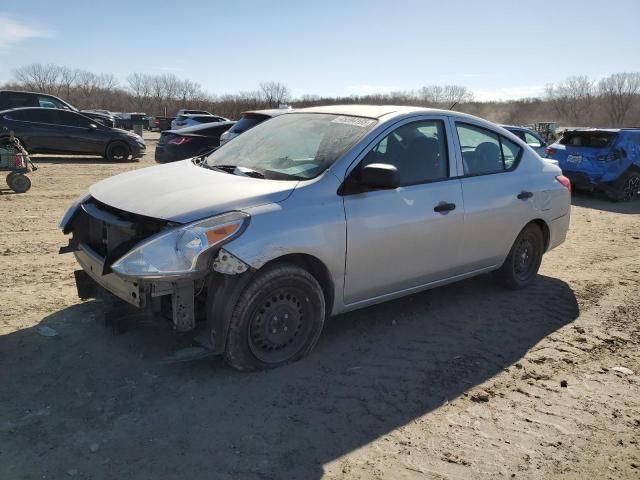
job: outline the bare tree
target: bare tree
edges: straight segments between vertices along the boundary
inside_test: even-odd
[[[60,67],[60,77],[59,81],[58,94],[64,97],[65,100],[70,101],[73,87],[75,86],[75,83],[79,73],[77,69],[73,69],[68,67]]]
[[[611,124],[616,127],[623,126],[628,112],[635,98],[635,101],[640,93],[640,72],[633,72],[631,73],[622,73],[614,74],[601,80],[598,85],[600,95],[605,102]]]
[[[443,105],[450,106],[457,103],[463,103],[472,101],[474,97],[473,92],[466,87],[458,85],[446,85],[442,86],[436,85],[422,87],[417,93],[417,98],[428,105]]]
[[[136,111],[140,112],[145,111],[152,93],[152,79],[149,75],[138,73],[134,73],[127,77],[128,90],[132,96],[134,101]]]
[[[545,94],[547,99],[551,102],[557,115],[575,125],[579,123],[591,124],[594,112],[595,88],[595,83],[586,76],[572,76],[563,81],[556,84],[548,84],[545,88]]]
[[[269,108],[276,108],[280,105],[289,101],[291,95],[288,87],[282,83],[271,81],[260,83],[259,88],[265,102]]]
[[[52,93],[56,92],[58,81],[60,74],[60,67],[52,64],[30,64],[14,70],[13,75],[14,79],[28,89],[48,93]]]

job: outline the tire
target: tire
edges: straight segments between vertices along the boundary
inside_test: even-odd
[[[123,162],[128,160],[131,154],[131,150],[127,144],[123,142],[117,141],[109,144],[106,149],[105,156],[106,159],[112,162]]]
[[[544,249],[544,240],[542,231],[538,225],[531,223],[526,226],[520,233],[516,239],[504,263],[501,268],[494,272],[494,276],[500,284],[510,289],[516,290],[524,288],[534,283],[541,263]]]
[[[307,271],[295,265],[280,262],[257,272],[240,294],[232,310],[224,358],[229,365],[240,371],[249,371],[271,369],[299,360],[310,352],[317,342],[323,327],[325,315],[325,302],[322,290],[316,279]]]
[[[23,193],[27,191],[31,188],[31,182],[28,176],[18,173],[14,173],[7,175],[7,184],[14,192],[19,193]]]
[[[614,201],[629,201],[640,197],[640,173],[633,171],[629,171],[613,184],[612,187],[605,192],[610,199]]]

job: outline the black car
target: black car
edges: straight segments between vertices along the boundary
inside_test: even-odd
[[[50,108],[19,108],[0,112],[0,137],[8,136],[12,131],[29,153],[75,154],[100,155],[112,161],[123,161],[132,158],[138,158],[143,155],[146,147],[143,139],[139,136],[123,130],[107,127],[97,123],[82,114],[66,110]]]
[[[232,121],[226,121],[213,124],[206,124],[189,127],[177,130],[169,130],[162,132],[161,136],[155,150],[155,158],[156,162],[163,163],[181,160],[201,155],[219,147],[220,143],[220,136],[236,123]]]
[[[114,127],[114,117],[109,114],[90,110],[80,111],[75,107],[61,99],[52,95],[35,92],[0,90],[0,111],[16,108],[27,107],[32,107],[53,108],[73,111],[74,112],[79,112],[88,117],[108,127]]]

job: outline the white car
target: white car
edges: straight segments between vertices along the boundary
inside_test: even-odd
[[[521,139],[486,120],[456,112],[413,107],[352,105],[319,107],[288,112],[258,125],[207,156],[124,173],[97,183],[65,213],[60,228],[74,236],[62,251],[74,253],[82,269],[75,274],[79,295],[88,299],[106,290],[133,305],[168,316],[177,332],[195,331],[197,321],[202,320],[202,350],[223,355],[229,364],[241,370],[273,368],[299,359],[311,351],[328,317],[491,271],[509,289],[525,288],[535,282],[543,254],[564,242],[570,222],[570,183],[559,168],[545,161]]]
[[[223,122],[230,121],[226,118],[209,114],[185,114],[177,116],[171,123],[171,130],[177,130],[183,128],[195,126],[200,125],[206,123]]]

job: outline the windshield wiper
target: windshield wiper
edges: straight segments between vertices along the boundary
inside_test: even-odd
[[[252,169],[248,167],[240,166],[225,164],[217,164],[215,165],[208,165],[207,164],[208,168],[219,170],[224,172],[238,175],[238,174],[255,178],[265,178],[265,175],[259,171]]]

